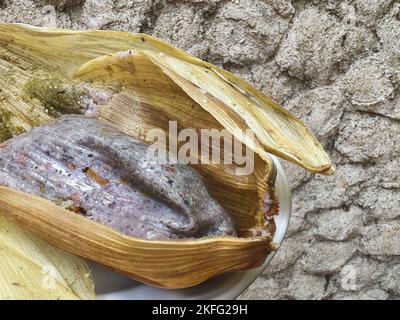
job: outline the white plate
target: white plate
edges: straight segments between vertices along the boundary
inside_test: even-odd
[[[163,300],[186,299],[195,300],[202,299],[206,300],[219,299],[224,299],[231,300],[236,298],[246,289],[250,286],[263,271],[274,257],[275,252],[270,254],[263,265],[259,268],[246,271],[225,274],[214,278],[194,287],[185,289],[162,289],[149,286],[114,273],[92,263],[89,264],[93,271],[94,282],[98,299],[129,300]],[[278,217],[276,219],[276,232],[274,238],[274,243],[281,244],[288,227],[291,211],[291,194],[285,174],[279,161],[276,157],[272,156],[277,169],[276,190],[276,194],[280,202],[280,209]]]

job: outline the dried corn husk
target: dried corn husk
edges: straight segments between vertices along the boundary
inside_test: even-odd
[[[73,214],[58,207],[49,201],[7,188],[0,187],[0,207],[3,215],[16,221],[27,229],[56,246],[106,265],[115,270],[139,280],[159,287],[186,287],[203,281],[213,275],[229,271],[234,271],[251,268],[259,265],[266,258],[266,254],[272,249],[270,242],[262,238],[237,238],[231,237],[194,240],[182,240],[152,241],[129,237],[79,215]]]
[[[4,217],[0,217],[0,300],[9,299],[69,299],[73,300],[78,299],[95,299],[94,286],[88,268],[83,260],[79,258],[48,245],[46,242],[24,230]]]
[[[55,245],[77,255],[92,259],[141,281],[161,287],[178,288],[192,286],[220,273],[259,266],[274,247],[271,241],[271,234],[264,229],[270,226],[264,216],[264,197],[267,193],[275,201],[269,210],[271,214],[277,210],[278,202],[274,197],[275,170],[268,151],[316,173],[329,174],[333,172],[329,158],[318,142],[302,123],[266,96],[230,73],[191,56],[168,44],[147,35],[105,31],[90,31],[82,32],[44,29],[18,25],[0,24],[0,119],[6,128],[4,137],[9,137],[51,120],[59,114],[79,112],[79,99],[82,92],[82,83],[89,83],[93,88],[112,90],[112,98],[98,108],[99,117],[137,138],[141,138],[152,128],[168,129],[168,120],[177,120],[180,128],[195,128],[226,129],[237,139],[255,152],[255,171],[248,176],[236,176],[233,171],[239,164],[225,165],[196,165],[196,169],[204,176],[215,198],[232,215],[241,238],[220,238],[178,241],[150,241],[128,237],[84,218],[72,215],[47,201],[5,188],[0,188],[0,213],[17,221],[26,228]],[[246,128],[255,132],[255,140],[250,140],[245,134]]]

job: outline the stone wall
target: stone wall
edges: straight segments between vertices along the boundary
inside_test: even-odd
[[[34,25],[55,24],[59,27],[78,29],[97,28],[149,33],[166,40],[199,57],[221,66],[239,75],[272,97],[304,121],[321,141],[331,155],[337,170],[336,176],[326,177],[310,174],[290,164],[284,163],[293,191],[293,216],[287,237],[276,257],[263,275],[242,295],[241,299],[395,299],[400,297],[400,66],[400,2],[391,0],[318,1],[260,0],[189,0],[175,1],[147,0],[118,1],[104,0],[44,1],[0,0],[0,21],[29,23]],[[55,6],[56,21],[53,7],[42,7],[48,4]]]

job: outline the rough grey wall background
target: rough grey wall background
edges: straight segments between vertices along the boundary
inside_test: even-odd
[[[97,28],[149,33],[166,40],[200,57],[238,74],[272,97],[303,120],[321,140],[336,164],[337,174],[328,178],[310,174],[301,169],[285,163],[293,192],[293,216],[288,236],[273,262],[262,276],[242,295],[241,299],[400,299],[400,23],[400,2],[391,0],[304,1],[274,0],[187,0],[177,1],[125,0],[121,1],[103,0],[42,0],[36,1],[0,0],[0,21],[29,23],[35,25],[56,25],[60,27],[78,29]],[[56,7],[42,7],[49,4]]]

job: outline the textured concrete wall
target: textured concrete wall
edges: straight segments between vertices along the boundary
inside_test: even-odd
[[[41,1],[0,0],[0,21],[30,23],[36,25],[57,23],[59,27],[79,29],[93,28],[122,30],[149,33],[164,39],[200,57],[238,74],[262,90],[302,119],[321,140],[336,164],[337,174],[328,178],[310,174],[292,165],[285,164],[293,192],[293,216],[288,236],[273,262],[262,276],[241,297],[245,299],[282,298],[305,299],[388,299],[400,297],[400,94],[400,2],[391,0],[317,1],[261,0],[247,0],[233,1],[216,0],[156,1],[136,0],[113,1],[109,0]],[[42,7],[50,3],[56,6],[57,20],[52,22],[52,9]]]

